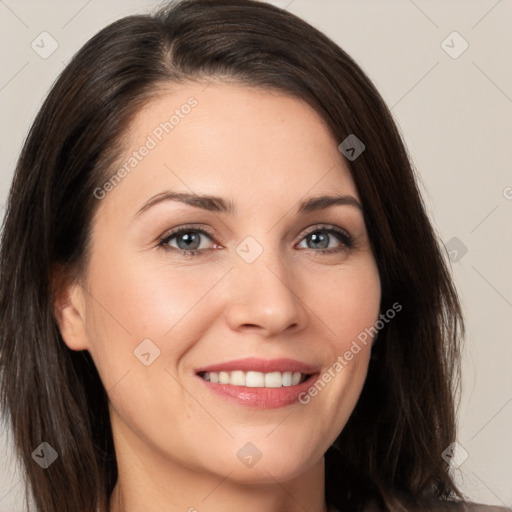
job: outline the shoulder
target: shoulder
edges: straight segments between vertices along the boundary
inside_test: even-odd
[[[430,504],[426,506],[410,509],[409,512],[512,512],[512,508],[467,502],[458,502],[438,501],[438,502]],[[363,512],[384,512],[375,502],[371,502],[364,510]]]

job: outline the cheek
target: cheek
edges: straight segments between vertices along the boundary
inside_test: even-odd
[[[181,267],[166,265],[149,266],[142,265],[128,270],[125,281],[119,285],[119,299],[125,306],[124,315],[133,332],[140,336],[153,336],[157,339],[164,340],[173,339],[173,346],[179,347],[183,344],[178,340],[187,340],[198,336],[208,328],[220,305],[215,299],[215,286],[222,277],[223,270],[209,266],[194,265]]]
[[[324,284],[322,294],[316,287],[317,293],[309,299],[319,307],[315,310],[325,326],[321,329],[327,333],[326,338],[330,339],[328,363],[323,370],[319,380],[302,398],[302,403],[310,405],[315,414],[322,415],[327,409],[333,420],[328,427],[340,432],[355,407],[366,378],[369,360],[371,353],[372,331],[379,317],[381,291],[379,274],[374,259],[369,257],[353,265],[341,266],[322,281],[316,280],[317,284]],[[324,434],[330,437],[334,431],[329,431]]]
[[[165,264],[147,265],[127,253],[116,258],[102,258],[100,254],[92,263],[89,282],[90,298],[87,315],[91,354],[105,378],[109,381],[133,366],[137,367],[141,364],[135,358],[140,346],[147,346],[152,357],[159,353],[154,365],[165,367],[175,363],[211,325],[217,313],[218,301],[213,300],[212,290],[222,277],[224,270],[197,266],[171,267]],[[109,263],[99,264],[101,260]]]
[[[341,354],[348,350],[353,340],[363,339],[367,329],[374,326],[379,316],[381,293],[380,279],[376,265],[373,258],[369,256],[352,265],[340,266],[337,270],[324,277],[324,285],[317,292],[312,301],[319,305],[318,313],[334,337],[334,344],[337,354]],[[368,345],[371,339],[368,337]]]

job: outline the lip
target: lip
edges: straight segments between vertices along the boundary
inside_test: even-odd
[[[214,383],[207,381],[198,375],[197,378],[201,380],[207,388],[221,398],[233,403],[244,406],[265,409],[273,409],[295,404],[299,402],[299,396],[307,391],[317,380],[319,372],[311,375],[303,382],[296,385],[277,388],[268,388],[264,387],[256,388],[226,384]]]
[[[313,366],[297,360],[287,358],[269,359],[263,359],[252,357],[248,358],[233,360],[195,369],[196,374],[204,372],[237,371],[254,371],[264,373],[268,373],[278,371],[283,372],[287,371],[298,372],[305,374],[311,374],[318,373],[319,369]]]
[[[195,371],[197,376],[207,388],[221,398],[229,402],[244,406],[266,409],[278,408],[298,403],[300,395],[308,390],[317,379],[320,373],[319,368],[297,360],[287,358],[265,359],[250,357],[242,359],[233,360],[198,368]],[[238,386],[227,384],[213,383],[205,380],[199,374],[205,372],[254,371],[263,373],[278,372],[298,372],[309,375],[305,381],[293,386],[283,386],[279,388],[254,387]]]

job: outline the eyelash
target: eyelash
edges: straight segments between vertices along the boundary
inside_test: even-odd
[[[169,233],[159,240],[158,247],[162,247],[164,250],[175,253],[187,258],[193,257],[205,251],[205,249],[185,250],[169,246],[168,243],[174,238],[185,233],[197,233],[205,235],[213,240],[214,234],[203,228],[192,226],[184,226]],[[304,234],[301,242],[308,236],[314,233],[321,232],[336,235],[342,245],[338,248],[324,249],[305,249],[315,253],[319,253],[323,255],[338,253],[351,249],[354,245],[354,239],[349,233],[344,230],[328,225],[320,225]]]

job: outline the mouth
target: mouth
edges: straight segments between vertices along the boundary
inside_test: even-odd
[[[271,409],[296,404],[300,395],[306,392],[320,373],[320,368],[292,359],[278,359],[268,360],[256,358],[247,358],[212,365],[207,367],[197,368],[195,372],[198,378],[205,384],[207,388],[217,396],[233,403],[240,405],[267,409]]]

